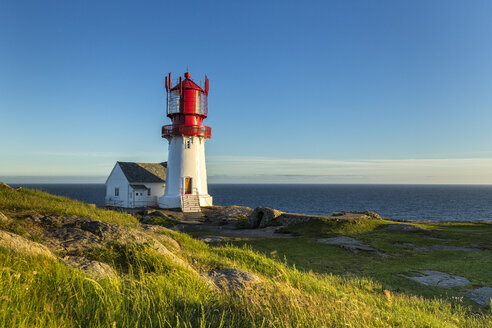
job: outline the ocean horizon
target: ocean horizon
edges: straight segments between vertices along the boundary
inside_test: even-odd
[[[386,218],[417,220],[452,221],[492,221],[492,185],[448,185],[398,184],[209,184],[209,192],[214,198],[214,205],[228,206],[235,205],[253,207],[264,206],[287,212],[323,215],[329,215],[333,212],[348,211],[373,211]],[[49,193],[70,198],[100,206],[104,206],[105,185],[98,183],[76,184],[60,183],[44,184],[12,184],[13,188],[21,186],[45,191]]]

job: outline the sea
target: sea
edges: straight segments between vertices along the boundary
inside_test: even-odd
[[[209,184],[209,194],[213,196],[214,204],[223,206],[234,205],[248,206],[254,208],[260,206],[273,208],[287,212],[324,215],[329,215],[333,212],[348,211],[373,211],[386,218],[417,220],[456,221],[492,221],[492,185],[402,185],[306,184]],[[64,196],[99,206],[104,206],[105,184],[12,184],[13,188],[20,186],[42,190],[52,194]]]

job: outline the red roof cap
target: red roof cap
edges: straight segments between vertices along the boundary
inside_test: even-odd
[[[205,91],[196,84],[196,83],[191,80],[191,74],[188,72],[187,71],[184,75],[185,79],[182,82],[182,88],[185,89],[195,89],[203,92]],[[179,90],[180,88],[180,83],[176,84],[171,90]]]

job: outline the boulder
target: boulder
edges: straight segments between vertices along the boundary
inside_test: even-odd
[[[232,268],[228,268],[224,269],[213,271],[208,272],[207,275],[211,282],[217,287],[222,290],[238,290],[242,289],[253,288],[261,283],[261,279],[256,275],[246,271]]]
[[[446,273],[438,271],[427,270],[420,273],[415,273],[411,276],[403,276],[409,279],[417,282],[421,284],[429,286],[446,287],[451,287],[462,286],[470,284],[470,281],[464,277],[453,275]]]
[[[248,219],[248,226],[251,228],[262,228],[273,225],[277,225],[281,224],[277,221],[278,218],[283,212],[273,209],[265,207],[257,207],[250,215]]]
[[[7,231],[0,230],[0,246],[20,253],[33,256],[37,255],[41,255],[46,256],[50,258],[55,258],[52,252],[45,246],[36,242],[27,239],[23,237]]]
[[[84,257],[74,256],[67,256],[63,258],[63,262],[67,265],[71,267],[79,269],[91,276],[97,278],[113,277],[116,276],[116,272],[107,264],[97,261],[88,259]]]
[[[481,287],[465,293],[465,297],[466,296],[477,303],[483,306],[489,306],[491,305],[492,295],[492,288],[490,287]]]

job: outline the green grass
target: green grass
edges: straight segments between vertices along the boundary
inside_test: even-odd
[[[351,272],[356,269],[353,257],[337,265],[343,258],[341,249],[339,254],[313,243],[312,238],[278,239],[274,247],[278,253],[271,253],[272,240],[247,241],[249,245],[241,246],[230,245],[210,247],[186,234],[172,231],[162,232],[175,239],[182,247],[174,252],[188,264],[180,266],[157,254],[148,246],[109,244],[104,248],[90,251],[85,255],[109,264],[119,273],[116,277],[108,279],[93,279],[82,272],[65,266],[59,261],[19,254],[9,249],[0,249],[0,327],[486,327],[491,325],[490,317],[475,314],[473,308],[458,301],[413,295],[403,290],[387,290],[391,285],[370,275],[358,275]],[[110,211],[90,210],[83,204],[37,192],[21,191],[21,197],[0,188],[1,211],[18,218],[37,211],[53,214],[65,214],[63,202],[71,214],[87,216],[112,222],[133,223],[131,219],[118,213],[113,216]],[[264,282],[259,288],[236,291],[222,292],[212,288],[199,273],[210,270],[231,267],[243,269],[259,275]],[[364,266],[378,258],[361,256],[356,259]],[[331,261],[339,268],[330,273],[322,267]],[[2,201],[13,195],[7,206]],[[369,230],[354,229],[362,234]],[[316,252],[307,253],[310,247]],[[50,210],[51,203],[56,207]]]
[[[492,257],[491,248],[492,223],[451,223],[419,224],[426,231],[412,232],[389,231],[384,229],[384,225],[395,222],[380,220],[339,219],[326,218],[304,223],[294,224],[282,229],[285,233],[293,233],[299,237],[286,239],[251,238],[233,242],[238,247],[248,246],[271,258],[284,259],[288,265],[294,266],[300,270],[353,276],[370,279],[380,284],[383,288],[393,291],[422,296],[431,299],[435,297],[444,298],[452,302],[460,302],[471,306],[478,311],[482,309],[473,302],[461,296],[465,291],[484,286],[492,286]],[[472,282],[469,286],[451,288],[425,287],[402,276],[423,270],[437,270],[466,277]],[[363,252],[356,254],[338,247],[316,243],[316,238],[332,237],[337,235],[346,235],[363,241],[388,255],[384,258],[376,254]],[[446,251],[424,252],[414,252],[410,249],[396,246],[395,243],[412,243],[417,246],[424,246],[436,244],[459,246],[469,246],[474,244],[484,250],[480,252]],[[446,239],[437,241],[426,239],[428,236]]]
[[[19,190],[11,189],[0,185],[0,211],[6,215],[13,218],[21,218],[32,214],[55,215],[73,215],[83,217],[88,217],[112,223],[115,223],[127,226],[138,224],[138,220],[134,217],[125,213],[114,211],[95,208],[94,206],[77,201],[64,197],[51,195],[38,190],[23,188]]]

